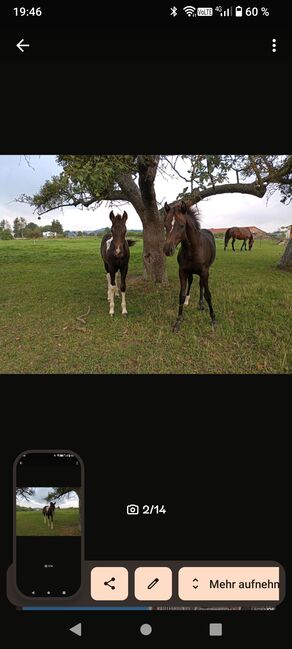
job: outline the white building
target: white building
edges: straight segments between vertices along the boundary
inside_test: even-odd
[[[57,233],[56,232],[46,231],[47,232],[43,232],[43,237],[46,238],[52,238],[57,236]]]

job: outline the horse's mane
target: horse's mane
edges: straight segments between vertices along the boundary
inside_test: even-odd
[[[192,223],[196,229],[200,229],[201,227],[199,218],[200,218],[198,207],[196,205],[191,208],[189,206],[186,213],[187,214],[190,219],[191,219]]]

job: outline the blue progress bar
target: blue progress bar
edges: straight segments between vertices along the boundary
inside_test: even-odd
[[[151,607],[125,607],[127,606],[119,607],[111,607],[105,606],[97,607],[93,606],[91,607],[83,606],[78,607],[63,606],[26,606],[21,609],[25,611],[90,611],[94,610],[103,611],[108,610],[115,611],[119,610],[134,611],[132,610],[142,611],[151,610]]]

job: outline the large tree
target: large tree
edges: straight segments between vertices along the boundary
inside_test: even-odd
[[[57,156],[57,161],[62,169],[61,173],[47,181],[34,196],[23,195],[17,199],[34,207],[38,214],[69,206],[95,208],[103,201],[111,204],[122,201],[131,203],[140,217],[143,227],[143,250],[144,276],[157,282],[162,282],[166,280],[165,257],[163,253],[164,235],[164,209],[157,202],[155,184],[158,172],[168,178],[179,177],[184,183],[184,188],[177,198],[183,198],[193,205],[204,199],[218,194],[233,193],[248,194],[261,199],[265,194],[270,195],[277,189],[281,190],[283,203],[289,203],[292,197],[292,156],[277,155],[195,155],[175,156],[141,155],[134,156],[119,156],[73,155]]]

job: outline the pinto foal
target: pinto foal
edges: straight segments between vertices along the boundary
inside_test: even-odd
[[[44,519],[44,524],[46,524],[47,523],[52,530],[53,528],[53,517],[56,503],[51,502],[49,506],[45,506],[42,511]]]
[[[116,280],[116,273],[120,270],[121,278],[121,298],[122,314],[127,316],[126,295],[126,276],[128,271],[128,267],[130,255],[129,246],[135,245],[135,241],[126,239],[126,221],[128,217],[126,212],[124,211],[123,215],[115,215],[112,210],[110,213],[110,219],[112,223],[111,232],[104,235],[101,242],[101,254],[107,275],[108,285],[108,289],[107,298],[110,304],[109,315],[114,316],[114,296],[119,296],[118,287]]]

